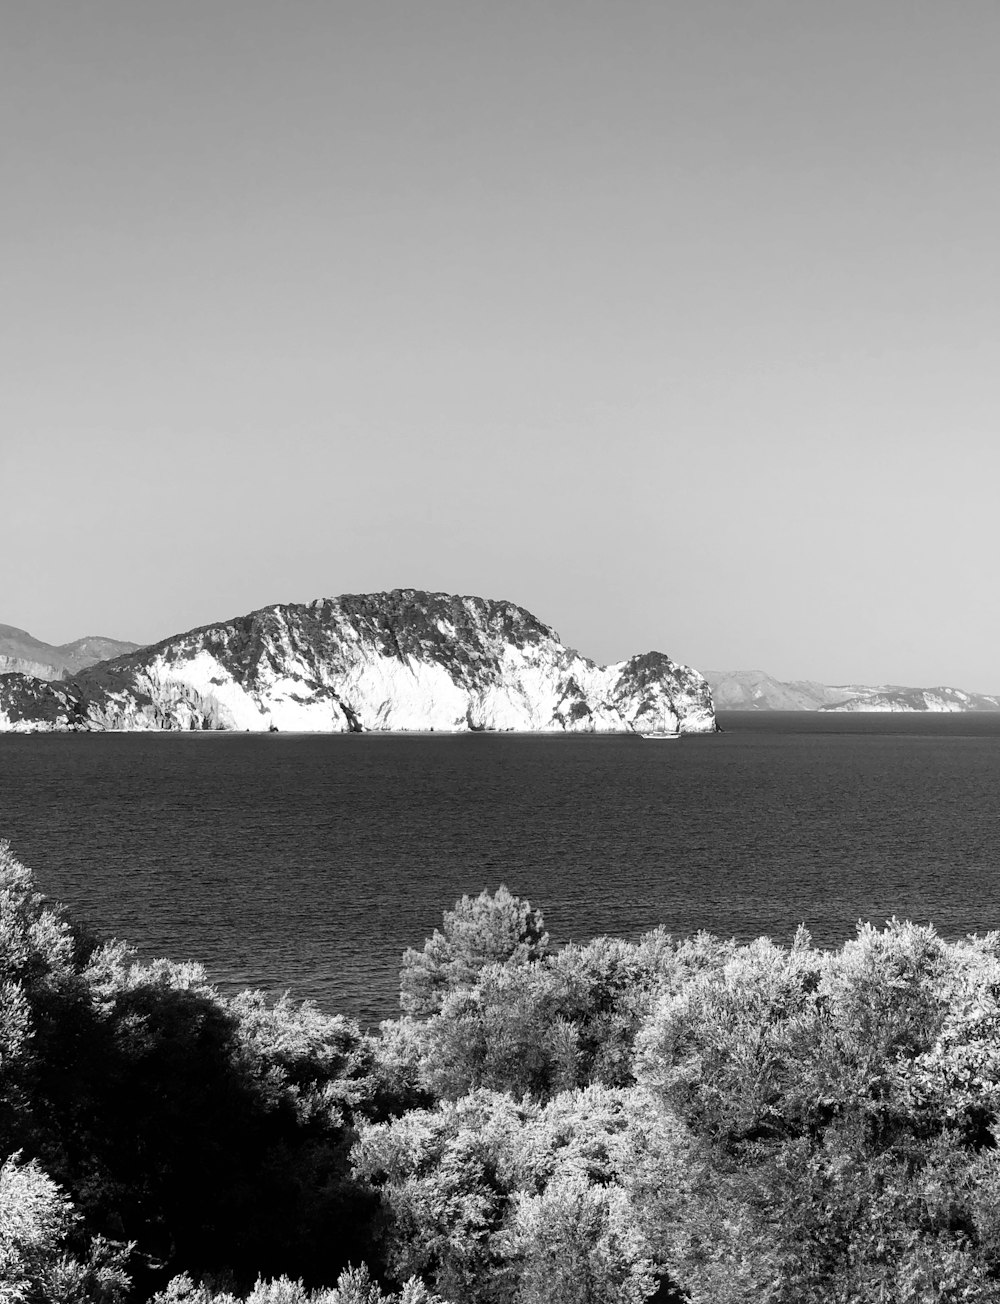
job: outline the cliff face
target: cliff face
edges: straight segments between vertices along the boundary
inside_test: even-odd
[[[45,731],[65,731],[89,727],[83,719],[75,692],[66,685],[19,673],[0,673],[0,731],[28,732]]]
[[[0,729],[203,729],[341,731],[404,730],[422,731],[515,730],[557,732],[713,732],[716,726],[710,690],[701,675],[655,652],[602,668],[562,644],[553,630],[515,604],[406,589],[265,608],[238,619],[198,629],[91,668],[56,686],[17,676],[0,676]]]
[[[14,656],[0,653],[0,675],[14,673],[46,680],[62,678],[64,673],[62,669],[47,661],[26,656]]]

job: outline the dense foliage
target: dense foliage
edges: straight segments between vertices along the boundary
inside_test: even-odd
[[[96,940],[39,895],[30,873],[0,847],[0,1300],[172,1304],[639,1304],[646,1299],[722,1303],[1000,1301],[1000,937],[945,942],[931,929],[893,921],[882,931],[865,926],[837,952],[816,951],[802,929],[787,948],[762,939],[745,947],[703,935],[679,942],[662,933],[553,948],[539,912],[504,890],[459,902],[426,945],[403,956],[400,1017],[372,1033],[308,1005],[249,992],[223,997],[197,965],[140,961],[126,945]]]

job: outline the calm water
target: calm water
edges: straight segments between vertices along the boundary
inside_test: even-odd
[[[662,743],[620,737],[201,735],[0,736],[0,834],[35,871],[42,889],[103,930],[139,944],[143,954],[200,959],[220,984],[284,989],[367,1021],[395,1014],[399,958],[406,945],[419,946],[457,896],[503,883],[543,908],[549,931],[558,942],[607,932],[630,937],[662,923],[679,936],[703,929],[744,940],[766,933],[784,941],[804,921],[819,945],[839,945],[862,917],[880,923],[893,914],[935,924],[948,937],[1000,927],[1000,715],[902,716],[722,713],[723,735]]]

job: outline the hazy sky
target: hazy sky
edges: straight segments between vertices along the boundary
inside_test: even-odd
[[[937,684],[1000,692],[1000,607],[996,592],[1000,428],[1000,7],[995,0],[729,0],[485,0],[155,0],[5,4],[0,62],[0,383],[0,619],[56,643],[91,632],[146,641],[273,602],[409,585],[514,599],[554,625],[566,641],[602,661],[655,647],[702,668],[762,668],[782,678]]]

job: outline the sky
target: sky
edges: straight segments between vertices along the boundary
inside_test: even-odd
[[[515,600],[555,627],[565,642],[603,663],[654,648],[702,669],[763,669],[781,679],[937,685],[1000,693],[996,488],[1000,480],[1000,8],[993,0],[606,0],[321,0],[55,0],[5,7],[0,66],[0,619],[55,644],[90,633],[145,642],[272,603],[409,586]]]

